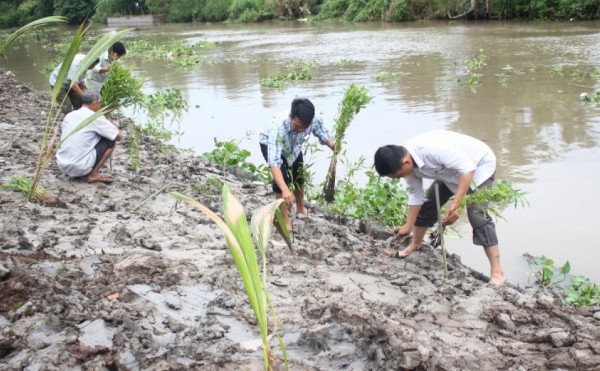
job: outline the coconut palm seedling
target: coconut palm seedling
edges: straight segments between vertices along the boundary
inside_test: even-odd
[[[47,165],[52,156],[62,143],[55,145],[60,121],[61,108],[67,96],[61,102],[57,102],[57,97],[70,68],[73,60],[81,46],[86,30],[83,23],[77,30],[62,63],[52,94],[50,108],[44,128],[38,157],[32,181],[25,183],[29,189],[29,201],[40,201],[40,194],[44,195],[41,200],[46,200],[50,197],[46,192],[42,192],[39,186],[42,171]],[[79,78],[96,59],[125,33],[131,30],[127,29],[114,33],[109,33],[103,36],[91,49],[86,55],[72,79],[71,86],[77,82]],[[18,37],[29,30],[43,25],[65,21],[64,17],[47,17],[30,23],[13,33],[0,47],[0,55],[4,52],[9,45]],[[69,136],[80,130],[100,116],[110,111],[110,108],[103,108],[82,122]]]
[[[371,102],[372,98],[368,94],[368,90],[364,87],[351,84],[346,90],[343,98],[338,107],[338,116],[335,120],[334,128],[335,132],[334,137],[335,148],[328,172],[324,192],[326,202],[332,202],[334,198],[336,173],[338,155],[343,143],[345,135],[350,123],[358,112]]]
[[[272,370],[275,358],[270,346],[272,336],[277,337],[286,367],[288,366],[285,346],[281,337],[277,332],[278,322],[275,310],[267,290],[267,277],[266,250],[271,234],[274,218],[277,217],[277,223],[282,230],[287,233],[279,207],[284,201],[279,199],[255,211],[249,226],[242,206],[238,199],[232,194],[228,186],[224,185],[222,189],[224,220],[202,204],[181,193],[171,192],[172,196],[189,204],[205,214],[216,223],[225,235],[229,249],[242,280],[249,300],[256,317],[257,322],[261,335],[264,364],[265,370]],[[271,334],[269,330],[268,314],[269,310],[273,318]],[[261,260],[260,269],[256,251],[260,252]]]

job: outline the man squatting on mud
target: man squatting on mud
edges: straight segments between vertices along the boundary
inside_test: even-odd
[[[111,156],[116,145],[116,141],[120,141],[123,137],[122,132],[111,122],[103,116],[98,117],[91,123],[72,135],[73,130],[87,118],[91,116],[102,107],[100,95],[97,91],[91,89],[84,91],[81,97],[83,107],[67,114],[64,119],[62,125],[61,141],[65,140],[57,152],[57,163],[61,172],[71,177],[84,177],[88,183],[100,182],[109,183],[114,179],[101,175],[99,171]]]
[[[420,248],[427,228],[433,226],[437,219],[437,209],[434,185],[438,184],[440,202],[442,206],[454,195],[443,221],[443,225],[451,225],[459,218],[460,206],[462,198],[480,188],[490,187],[493,183],[496,169],[496,158],[490,147],[478,139],[455,132],[439,130],[423,133],[407,141],[403,146],[391,145],[381,147],[375,152],[374,160],[376,169],[380,176],[395,178],[404,178],[408,186],[409,200],[409,210],[405,224],[397,230],[396,238],[407,236],[414,228],[413,239],[407,248],[398,252],[399,257],[405,257]],[[506,281],[500,261],[500,251],[494,223],[487,210],[487,203],[467,206],[467,215],[473,230],[473,243],[483,247],[490,264],[490,282],[497,285]],[[424,195],[423,178],[435,180]]]

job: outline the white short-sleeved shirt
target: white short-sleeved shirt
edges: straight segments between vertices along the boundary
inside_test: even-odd
[[[86,55],[79,53],[74,56],[74,57],[64,82],[64,85],[70,85],[76,72]],[[50,76],[49,81],[49,85],[54,86],[55,85],[59,72],[62,66],[62,62],[53,70]],[[82,74],[78,80],[78,84],[79,83],[83,82],[86,76],[87,71]]]
[[[87,118],[93,115],[95,112],[86,107],[83,107],[67,114],[63,120],[62,127],[61,141],[68,137],[57,152],[57,160],[59,168],[64,174],[73,177],[77,177],[84,176],[90,173],[96,160],[96,154],[95,147],[102,137],[106,138],[110,140],[115,140],[119,132],[118,128],[108,120],[102,116],[98,118],[88,125],[76,133],[69,137],[69,134],[82,122]]]
[[[111,63],[108,51],[106,51],[100,58],[100,62],[91,70],[89,72],[86,80],[86,84],[89,89],[93,89],[98,92],[100,92],[103,86],[104,82],[108,76],[108,73],[100,73],[100,69],[105,68],[111,65]]]
[[[404,177],[409,189],[409,205],[422,205],[426,200],[423,184],[423,178],[442,181],[453,193],[457,191],[460,175],[474,171],[472,188],[480,185],[496,172],[496,157],[488,145],[478,139],[456,132],[439,130],[422,133],[403,144],[413,158],[415,165],[413,173]]]

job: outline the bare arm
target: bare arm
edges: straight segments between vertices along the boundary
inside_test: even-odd
[[[410,234],[413,228],[422,205],[409,205],[408,213],[405,224],[401,227],[395,231],[395,238],[401,238]]]
[[[328,139],[325,143],[332,151],[336,152],[335,144],[333,140],[332,139]],[[337,152],[339,152],[340,148],[339,149],[338,147]]]
[[[281,169],[277,166],[273,166],[269,168],[274,181],[277,186],[281,189],[282,193],[282,197],[287,203],[289,208],[291,209],[293,205],[293,196],[291,192],[286,184],[282,174]]]
[[[83,92],[82,88],[79,83],[78,85],[77,83],[72,86],[72,90],[79,96],[82,96]]]
[[[472,183],[475,170],[470,172],[461,174],[459,180],[459,182],[457,190],[450,205],[449,205],[446,217],[443,221],[443,225],[450,225],[457,221],[459,217],[459,207],[462,199],[468,191]]]

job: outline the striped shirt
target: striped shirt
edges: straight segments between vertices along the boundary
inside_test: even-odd
[[[316,115],[311,124],[303,133],[297,133],[292,130],[291,120],[286,112],[285,117],[278,115],[272,124],[260,133],[259,142],[267,146],[268,150],[268,159],[267,163],[269,167],[279,166],[283,163],[282,156],[286,159],[287,163],[291,166],[300,154],[302,150],[302,146],[311,134],[317,137],[322,145],[326,143],[331,137],[329,131],[324,127],[322,119]]]

